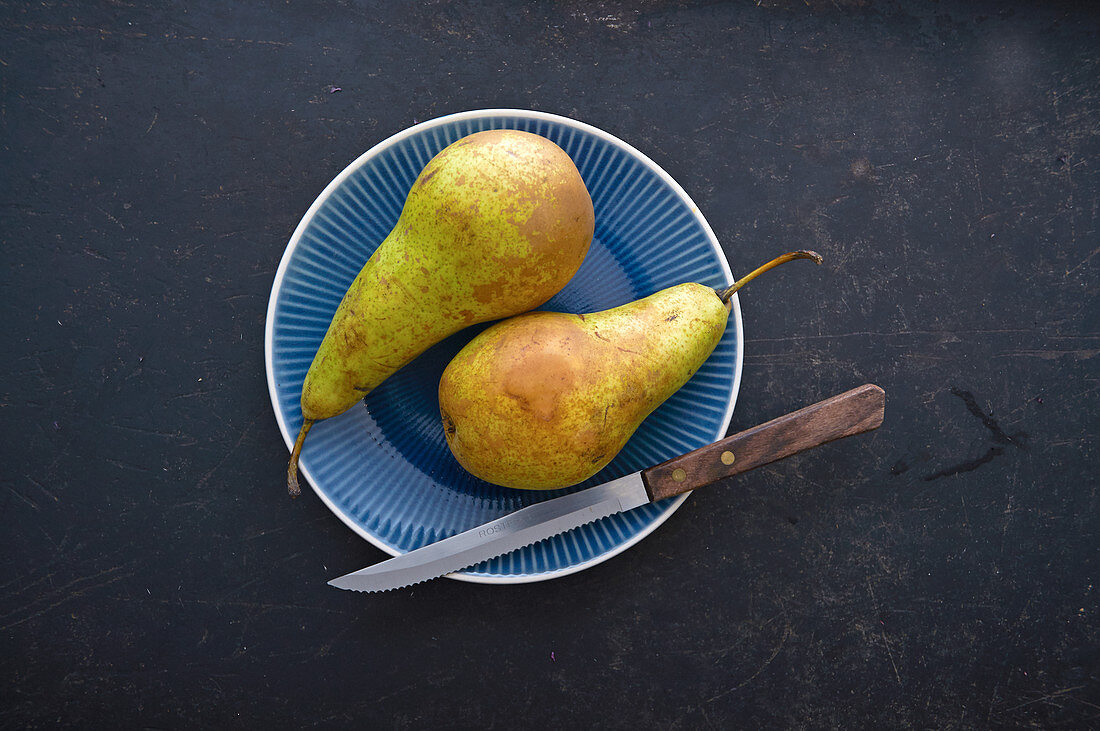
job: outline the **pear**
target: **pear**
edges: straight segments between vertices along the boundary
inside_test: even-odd
[[[680,284],[616,308],[589,314],[530,312],[492,325],[469,342],[445,368],[439,387],[441,416],[447,444],[457,460],[468,472],[488,482],[511,488],[542,490],[571,486],[587,479],[611,462],[645,418],[686,383],[712,353],[725,331],[733,293],[760,274],[789,260],[807,258],[821,264],[821,257],[814,252],[800,251],[783,255],[747,275],[722,292],[697,283]]]
[[[396,225],[359,272],[340,303],[305,378],[301,398],[303,422],[288,465],[288,491],[298,496],[297,464],[305,436],[314,422],[341,414],[424,350],[467,326],[526,312],[546,302],[572,278],[588,252],[595,228],[592,200],[573,161],[559,146],[539,135],[513,130],[493,130],[468,135],[445,148],[428,162],[413,184]]]

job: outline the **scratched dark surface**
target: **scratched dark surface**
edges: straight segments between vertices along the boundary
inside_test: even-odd
[[[1100,727],[1100,614],[1097,476],[1100,399],[1100,189],[1100,9],[1064,3],[745,2],[741,3],[431,3],[412,11],[387,3],[118,2],[0,2],[0,299],[3,303],[0,655],[0,726],[350,726],[407,728]],[[264,313],[275,270],[293,227],[327,182],[362,151],[418,120],[478,107],[525,107],[567,115],[606,129],[649,154],[686,188],[713,227],[737,273],[791,248],[814,247],[827,258],[821,270],[792,264],[742,297],[747,342],[743,383],[731,429],[744,428],[869,380],[888,391],[883,429],[697,493],[659,531],[616,559],[560,580],[505,588],[439,581],[378,597],[335,591],[324,580],[383,558],[311,495],[291,502],[283,489],[286,452],[267,396],[263,356]]]

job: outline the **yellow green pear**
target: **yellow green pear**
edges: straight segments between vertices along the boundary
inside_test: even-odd
[[[313,422],[338,415],[355,404],[390,375],[437,342],[470,325],[526,312],[546,302],[572,278],[584,259],[593,237],[594,213],[591,198],[573,161],[559,146],[539,135],[513,130],[491,130],[470,135],[451,144],[430,160],[413,184],[396,225],[359,272],[340,303],[305,378],[301,398],[303,422],[288,465],[288,490],[298,495],[297,464],[303,441]]]
[[[680,284],[612,309],[589,314],[530,312],[492,325],[467,344],[444,370],[439,387],[441,417],[447,444],[459,463],[472,475],[501,486],[523,489],[553,489],[574,485],[594,475],[614,458],[646,417],[688,381],[714,350],[725,332],[732,294],[754,277],[786,261],[801,258],[822,261],[817,253],[801,251],[783,255],[750,273],[722,292],[697,283]]]

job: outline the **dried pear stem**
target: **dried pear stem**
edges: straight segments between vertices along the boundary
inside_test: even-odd
[[[761,266],[741,278],[718,295],[723,302],[728,304],[734,293],[751,280],[777,266],[796,259],[809,259],[820,265],[823,260],[820,254],[812,251],[801,250],[784,254]]]
[[[299,496],[301,491],[298,480],[298,464],[303,443],[306,435],[314,423],[313,419],[305,419],[299,432],[291,454],[288,469],[288,476],[287,483],[288,491],[291,497],[295,498]]]

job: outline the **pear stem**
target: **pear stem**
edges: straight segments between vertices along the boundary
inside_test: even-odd
[[[288,492],[291,497],[295,498],[299,496],[301,491],[298,480],[298,464],[303,443],[306,435],[314,423],[313,419],[305,419],[299,432],[291,454],[287,472],[288,477],[287,482]]]
[[[809,259],[820,265],[823,260],[820,254],[812,251],[801,250],[784,254],[761,266],[734,282],[730,287],[718,294],[722,302],[728,304],[734,293],[754,278],[784,263],[797,259]]]

